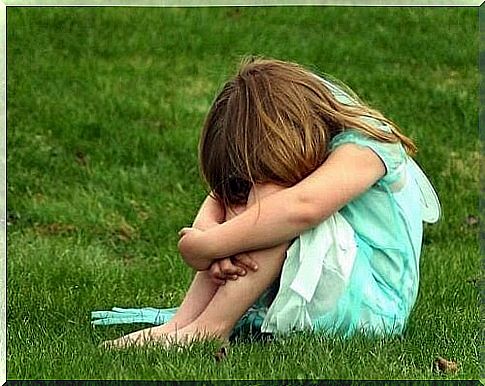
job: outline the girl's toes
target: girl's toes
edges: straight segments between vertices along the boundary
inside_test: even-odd
[[[113,349],[119,348],[117,344],[116,345],[116,340],[107,340],[109,341],[104,341],[100,346],[100,347],[108,350]]]
[[[111,340],[103,342],[102,345],[103,348],[109,350],[117,349],[121,349],[126,347],[126,345],[121,343],[119,338],[115,340]]]
[[[102,343],[102,347],[106,349],[122,349],[130,347],[139,344],[140,339],[140,336],[134,337],[129,336],[125,336],[114,340],[109,340]]]

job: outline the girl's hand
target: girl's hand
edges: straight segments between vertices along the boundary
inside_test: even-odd
[[[212,261],[210,255],[210,247],[204,237],[205,232],[195,228],[190,228],[186,227],[179,231],[180,239],[178,243],[178,248],[185,262],[190,266],[199,271],[206,270],[209,268]]]
[[[258,267],[255,261],[251,258],[249,254],[241,254],[234,257],[221,259],[212,263],[209,269],[209,274],[213,282],[218,285],[224,285],[227,280],[237,280],[239,276],[245,276],[248,270],[256,271]]]
[[[251,258],[250,254],[246,253],[242,253],[230,258],[232,262],[237,266],[247,271],[247,270],[251,270],[255,272],[258,270],[258,266],[256,262]]]
[[[182,238],[187,235],[196,233],[203,232],[203,231],[197,228],[193,227],[183,227],[178,233],[179,237]]]
[[[225,258],[213,262],[210,267],[208,271],[210,277],[213,283],[220,286],[225,284],[227,280],[236,280],[239,273],[237,267],[234,266],[230,260],[230,258]]]

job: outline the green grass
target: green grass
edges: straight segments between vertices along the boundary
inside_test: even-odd
[[[479,302],[480,258],[477,226],[465,223],[468,215],[478,216],[479,168],[478,109],[478,8],[399,8],[269,7],[253,8],[8,8],[8,135],[8,352],[7,361],[8,379],[287,379],[292,378],[417,379],[477,379],[483,376],[480,365],[481,332]],[[177,230],[190,223],[206,192],[198,176],[197,153],[198,134],[206,112],[219,87],[244,54],[255,54],[295,61],[343,80],[368,102],[399,124],[420,146],[418,158],[439,192],[444,214],[440,223],[425,228],[419,299],[402,338],[372,339],[358,336],[347,341],[303,334],[267,343],[244,342],[234,345],[225,361],[214,362],[214,343],[197,344],[189,351],[137,350],[106,352],[97,347],[102,340],[130,331],[130,327],[91,328],[90,311],[113,307],[169,307],[179,305],[193,275],[176,254]],[[458,361],[461,370],[453,376],[432,373],[432,363],[437,355]]]

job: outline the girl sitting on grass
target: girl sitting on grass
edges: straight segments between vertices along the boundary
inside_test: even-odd
[[[182,229],[178,246],[184,261],[198,271],[184,300],[171,320],[164,325],[138,331],[107,343],[108,346],[122,347],[149,343],[178,344],[206,338],[228,339],[235,326],[259,298],[257,312],[262,333],[281,333],[309,329],[347,336],[355,332],[386,334],[401,333],[416,299],[419,280],[419,262],[423,229],[422,221],[435,222],[439,215],[439,203],[429,182],[409,156],[416,151],[414,143],[401,133],[393,123],[363,103],[352,93],[296,64],[273,60],[251,59],[243,62],[236,76],[227,82],[213,103],[203,127],[199,150],[201,171],[211,190],[201,207],[192,227]]]

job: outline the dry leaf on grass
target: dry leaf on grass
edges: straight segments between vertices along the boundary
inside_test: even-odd
[[[136,230],[131,225],[126,222],[122,222],[119,227],[118,230],[118,238],[123,241],[127,241],[131,240],[135,237],[136,233]]]
[[[228,354],[228,348],[227,346],[223,346],[215,353],[214,357],[216,362],[219,362],[223,360]]]
[[[479,223],[479,219],[476,216],[472,215],[468,215],[466,219],[466,224],[470,226],[473,226],[478,224]]]
[[[70,224],[58,223],[51,223],[49,224],[35,224],[34,228],[37,234],[44,235],[66,235],[71,234],[77,231],[76,226]]]
[[[89,160],[88,156],[84,153],[81,151],[79,150],[75,152],[75,160],[80,166],[84,167],[88,165]]]
[[[434,369],[436,372],[450,374],[456,373],[458,370],[458,366],[456,362],[447,360],[441,357],[437,357],[434,362]]]

